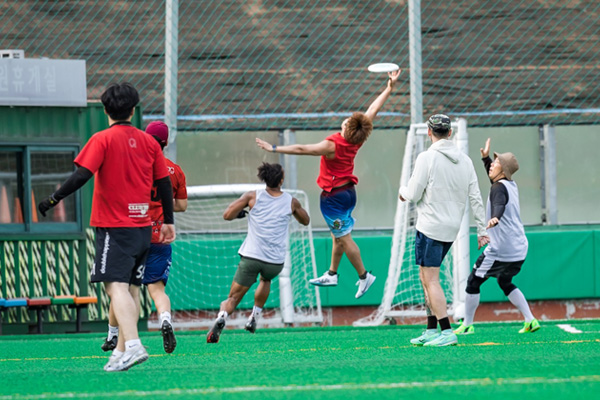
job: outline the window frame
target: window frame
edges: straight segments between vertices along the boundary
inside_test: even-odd
[[[24,223],[16,223],[0,224],[0,237],[9,234],[36,235],[50,233],[81,234],[83,230],[82,199],[81,189],[69,196],[74,196],[75,204],[75,221],[63,222],[46,222],[42,219],[35,223],[33,221],[32,206],[37,208],[37,204],[32,205],[31,195],[27,195],[27,193],[32,193],[31,168],[31,161],[32,153],[39,152],[71,152],[73,155],[73,160],[77,156],[80,150],[80,145],[75,143],[43,144],[38,143],[30,144],[0,143],[0,151],[9,152],[20,152],[22,156],[21,164],[22,172],[22,188],[18,188],[23,190],[23,207],[22,205]],[[74,163],[72,171],[76,170]],[[35,199],[39,202],[42,199]]]

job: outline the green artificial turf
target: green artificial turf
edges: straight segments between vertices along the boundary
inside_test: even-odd
[[[415,347],[408,340],[421,334],[422,326],[407,326],[368,328],[295,328],[258,331],[253,335],[243,331],[224,331],[219,344],[206,344],[205,332],[177,332],[178,346],[173,354],[167,356],[162,349],[162,339],[157,332],[144,334],[141,339],[151,355],[148,361],[125,372],[106,373],[102,368],[109,356],[99,348],[104,336],[96,334],[8,336],[0,337],[0,399],[110,398],[297,399],[438,399],[452,397],[488,400],[514,398],[553,399],[598,399],[600,391],[600,321],[569,321],[557,323],[542,322],[542,329],[532,334],[517,334],[520,324],[478,324],[474,335],[460,336],[458,346],[439,348]],[[582,333],[570,333],[557,326],[566,323]]]

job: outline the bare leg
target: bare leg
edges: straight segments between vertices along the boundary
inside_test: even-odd
[[[249,287],[243,286],[233,281],[232,283],[229,295],[227,299],[221,303],[220,310],[225,311],[230,315],[235,309],[249,289]]]
[[[422,272],[424,287],[425,287],[430,306],[438,321],[447,317],[447,308],[446,299],[439,280],[439,268],[435,267],[419,267]]]
[[[428,317],[434,315],[432,311],[429,299],[427,292],[426,286],[424,282],[423,269],[419,267],[419,277],[423,288],[424,294],[425,304],[426,310],[426,314]]]
[[[335,239],[338,243],[342,245],[343,250],[347,257],[350,262],[357,271],[358,275],[362,275],[366,273],[366,272],[361,256],[359,248],[353,239],[352,240],[351,233],[342,237]]]
[[[157,310],[158,316],[164,312],[171,312],[171,303],[169,298],[165,292],[165,284],[161,281],[146,285],[148,289],[150,295],[154,302]]]
[[[330,270],[337,273],[339,266],[342,257],[344,253],[344,248],[341,242],[331,233],[332,241],[332,253]]]
[[[125,351],[125,342],[130,340],[139,339],[137,328],[137,324],[139,316],[140,303],[139,300],[139,287],[135,286],[131,286],[127,283],[117,282],[109,282],[105,284],[106,291],[110,298],[113,311],[119,326],[120,332],[118,341],[117,350],[121,351]]]
[[[254,300],[254,305],[263,309],[270,293],[271,281],[267,281],[260,278],[260,282],[255,292]]]

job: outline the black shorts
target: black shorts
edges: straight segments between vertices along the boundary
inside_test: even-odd
[[[519,273],[524,260],[512,262],[499,261],[490,258],[486,258],[484,253],[482,253],[477,260],[471,273],[472,274],[480,278],[496,277],[497,278],[501,276],[506,277],[513,277]]]
[[[146,259],[150,249],[151,235],[151,226],[138,228],[96,228],[96,254],[93,266],[90,274],[91,282],[122,282],[137,286],[141,285],[144,274]]]

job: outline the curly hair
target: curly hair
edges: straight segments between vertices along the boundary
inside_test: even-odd
[[[360,144],[364,143],[372,132],[373,128],[372,120],[363,113],[359,112],[354,112],[348,120],[346,129],[347,131],[346,139],[349,143],[354,144]]]
[[[272,188],[277,188],[284,176],[284,171],[281,165],[277,163],[271,164],[265,162],[258,168],[258,172],[257,176],[261,181],[266,183],[267,187]]]

